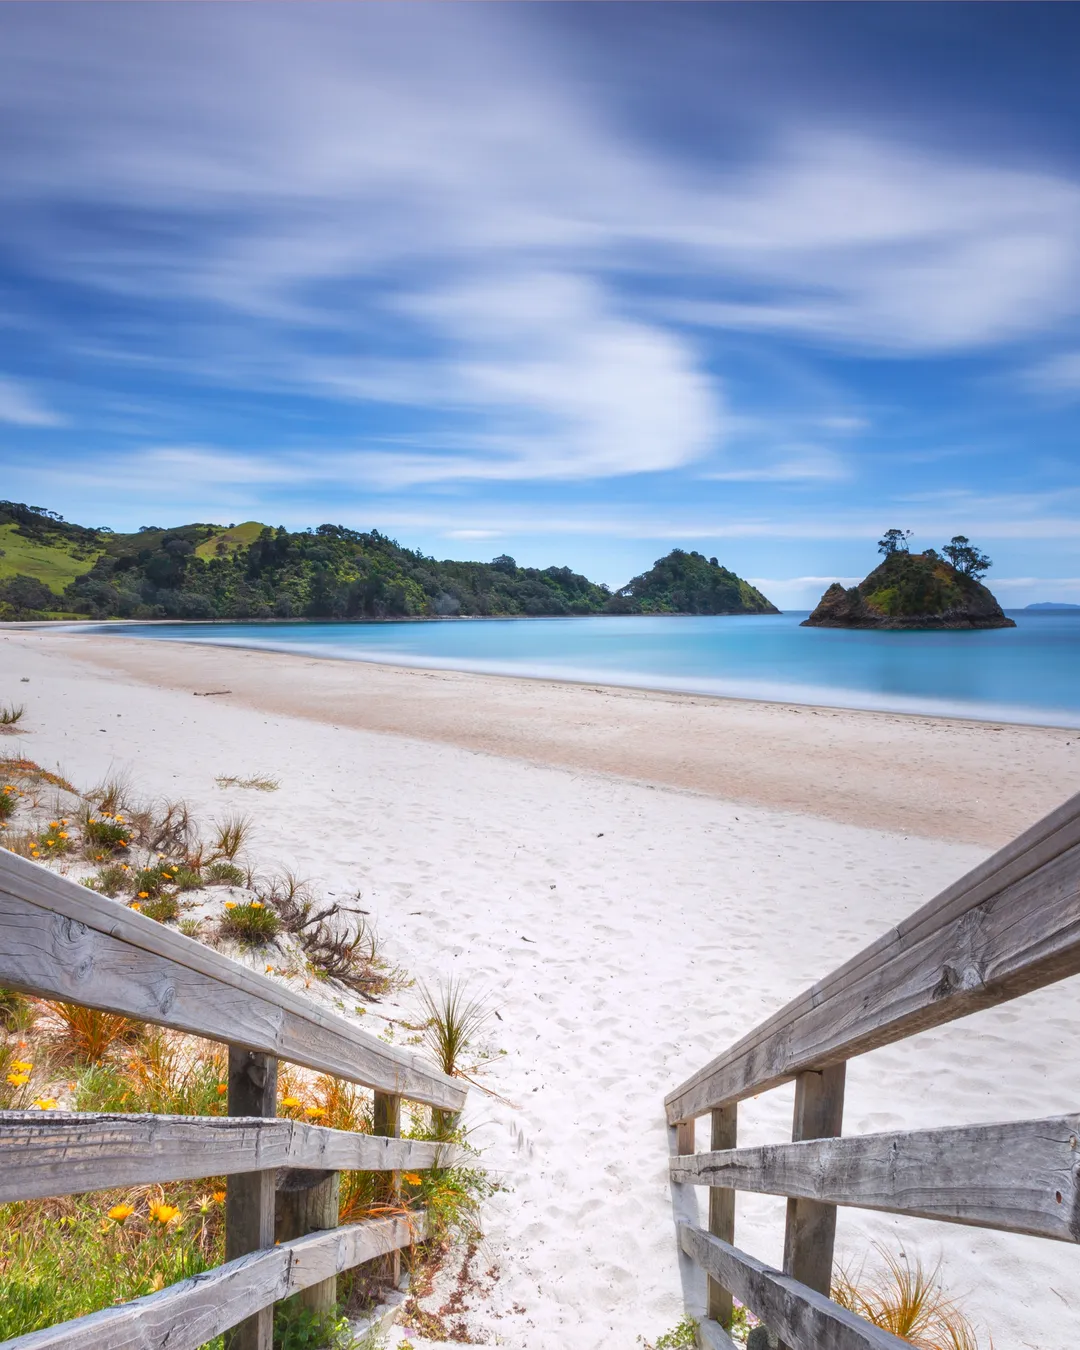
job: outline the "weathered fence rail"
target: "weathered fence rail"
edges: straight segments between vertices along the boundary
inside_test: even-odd
[[[1080,1242],[1080,1116],[841,1138],[846,1062],[854,1057],[1080,972],[1080,799],[1078,795],[796,999],[678,1087],[664,1102],[671,1138],[670,1176],[675,1192],[679,1249],[708,1277],[701,1344],[728,1347],[733,1294],[793,1350],[882,1350],[907,1344],[842,1309],[830,1298],[837,1205],[866,1208]],[[783,1271],[772,1270],[734,1246],[734,1194],[740,1190],[788,1196]],[[738,1101],[794,1079],[797,1086],[791,1144],[737,1148]],[[684,1187],[709,1187],[708,1231],[689,1219]],[[711,1120],[711,1151],[697,1153],[695,1121],[706,1114]]]
[[[92,1345],[98,1350],[193,1350],[226,1331],[231,1350],[272,1350],[272,1304],[300,1290],[316,1309],[332,1305],[337,1274],[381,1257],[388,1278],[395,1279],[397,1254],[427,1232],[424,1212],[408,1212],[336,1228],[336,1176],[343,1169],[383,1173],[379,1199],[393,1209],[400,1171],[450,1165],[456,1152],[442,1144],[399,1139],[402,1098],[452,1113],[462,1110],[467,1092],[461,1083],[206,946],[19,856],[0,850],[0,984],[29,994],[122,1014],[229,1045],[228,1117],[192,1117],[53,1112],[0,1112],[0,1202],[226,1174],[226,1263],[157,1293],[4,1343],[11,1350],[65,1350]],[[281,1059],[374,1089],[374,1135],[364,1135],[276,1118],[277,1060]],[[287,1191],[318,1193],[318,1202],[275,1201],[280,1176]],[[286,1220],[327,1231],[285,1233],[275,1246],[275,1220]]]

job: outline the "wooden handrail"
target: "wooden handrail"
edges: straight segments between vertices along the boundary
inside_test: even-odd
[[[390,1172],[452,1166],[464,1151],[454,1145],[349,1132],[286,1119],[33,1111],[0,1111],[0,1203],[89,1192],[108,1188],[286,1168],[321,1170]]]
[[[807,990],[667,1096],[665,1106],[669,1125],[693,1118],[789,1080],[800,1072],[820,1069],[1080,972],[1080,798],[1079,794],[837,970]]]
[[[1080,798],[1079,794],[790,1003],[668,1095],[664,1104],[674,1151],[669,1160],[679,1246],[707,1277],[706,1318],[699,1324],[699,1344],[729,1350],[730,1297],[736,1296],[778,1336],[783,1350],[888,1350],[905,1344],[830,1300],[836,1206],[851,1206],[1080,1243],[1080,1113],[1039,1120],[841,1138],[845,1070],[848,1059],[1080,972]],[[772,1269],[733,1246],[733,1195],[740,1190],[788,1197],[783,1272]],[[739,1100],[792,1079],[797,1080],[791,1143],[735,1148]],[[709,1187],[709,1233],[692,1221],[696,1206],[685,1192],[695,1186]],[[712,1150],[696,1153],[694,1121],[708,1112],[712,1117]]]
[[[18,855],[0,849],[0,983],[28,993],[118,1013],[270,1055],[443,1110],[458,1111],[465,1105],[466,1089],[413,1054],[397,1049],[211,948]]]
[[[371,1220],[324,1232],[319,1232],[246,1255],[154,1293],[95,1313],[6,1341],[3,1350],[143,1350],[150,1346],[168,1346],[170,1350],[194,1350],[266,1307],[367,1261],[422,1240],[426,1235],[426,1214],[419,1212],[405,1216]]]
[[[1080,1114],[1047,1119],[811,1140],[672,1157],[669,1165],[672,1182],[787,1196],[1033,1235],[1073,1243],[1080,1241]]]

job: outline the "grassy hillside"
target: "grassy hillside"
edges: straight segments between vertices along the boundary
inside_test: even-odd
[[[195,552],[198,557],[205,559],[230,555],[254,543],[265,527],[261,522],[250,521],[218,531],[196,546]]]
[[[69,542],[56,539],[31,539],[20,535],[16,523],[0,524],[0,583],[19,575],[31,577],[43,583],[59,597],[67,586],[79,576],[90,570],[101,552],[100,548],[90,552],[79,550],[83,556],[77,556]]]

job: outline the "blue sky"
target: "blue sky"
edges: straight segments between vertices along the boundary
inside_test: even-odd
[[[527,564],[568,564],[617,586],[675,544],[716,555],[787,607],[812,604],[829,580],[862,576],[884,527],[913,528],[917,547],[966,532],[995,558],[990,580],[1005,605],[1080,597],[1080,89],[1080,9],[1073,5],[260,5],[241,5],[0,5],[0,494],[115,527],[256,518],[296,528],[327,521],[380,529],[438,556],[487,558],[506,550]]]

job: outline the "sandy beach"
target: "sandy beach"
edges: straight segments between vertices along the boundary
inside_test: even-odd
[[[0,630],[0,698],[26,704],[25,733],[3,743],[85,785],[121,769],[143,790],[185,797],[206,818],[240,806],[254,816],[254,852],[339,894],[364,894],[392,960],[430,984],[453,972],[493,995],[499,1010],[492,1047],[505,1051],[482,1080],[505,1101],[473,1091],[467,1116],[485,1165],[504,1187],[485,1207],[485,1241],[466,1320],[475,1342],[534,1350],[628,1350],[672,1327],[683,1314],[668,1192],[663,1094],[742,1033],[1080,788],[1080,732],[793,707],[317,660],[286,655],[34,630]],[[1075,987],[1070,981],[851,1063],[845,1133],[1037,1116],[1077,1109]],[[946,1284],[1000,1350],[1071,1350],[1080,1336],[1074,1253],[1063,1245],[928,1222],[840,1211],[839,1256],[856,1267],[874,1240],[942,1265]],[[739,1197],[736,1242],[771,1262],[782,1257],[783,1200]],[[740,1143],[780,1140],[790,1133],[791,1089],[780,1089],[740,1108]],[[272,795],[221,790],[214,777],[264,772],[282,780]]]

